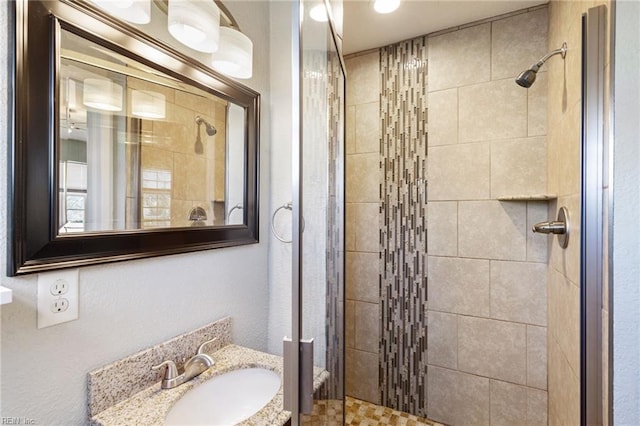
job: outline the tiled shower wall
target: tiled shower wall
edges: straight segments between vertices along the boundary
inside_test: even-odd
[[[425,374],[427,363],[427,227],[427,93],[428,89],[427,58],[427,41],[425,36],[387,46],[380,50],[381,90],[381,167],[380,272],[381,331],[380,340],[380,390],[382,405],[424,417],[427,415],[427,378]]]
[[[427,368],[419,371],[427,378],[427,389],[412,389],[408,382],[399,385],[400,400],[410,400],[424,391],[427,417],[451,424],[545,424],[547,419],[547,314],[546,310],[547,238],[528,231],[535,222],[547,220],[547,203],[538,201],[498,201],[498,197],[545,194],[547,189],[546,121],[547,77],[543,68],[533,88],[526,90],[514,84],[514,77],[547,51],[547,7],[541,7],[428,36],[428,121],[428,167],[414,165],[428,172],[428,244]],[[383,172],[390,153],[384,150],[384,134],[402,136],[401,124],[389,132],[387,126],[401,122],[404,110],[417,115],[414,105],[378,105],[382,83],[378,76],[392,71],[376,69],[377,63],[388,64],[395,51],[393,47],[350,58],[347,62],[347,155],[347,394],[376,402],[385,394],[380,387],[389,375],[412,374],[412,365],[406,362],[422,350],[420,345],[399,348],[394,361],[376,352],[376,344],[393,335],[394,320],[373,326],[374,321],[384,317],[384,301],[389,301],[401,308],[411,299],[388,297],[384,277],[388,270],[388,256],[379,255],[390,242],[381,238],[385,231],[373,227],[384,214],[384,204],[378,191],[377,167]],[[417,197],[397,202],[398,215],[388,220],[409,222],[417,204],[426,205]],[[422,276],[401,268],[394,288],[403,288]],[[399,71],[406,74],[416,72],[409,63]],[[397,169],[396,176],[407,175],[407,169]],[[414,155],[407,140],[405,155]],[[394,245],[398,253],[407,249],[402,245]],[[378,273],[376,259],[380,256],[382,268]],[[379,361],[381,377],[374,366]],[[381,403],[393,405],[388,397]],[[416,176],[416,191],[421,177]]]
[[[543,7],[429,37],[429,62],[428,263],[429,279],[428,310],[428,418],[450,424],[546,424],[547,403],[546,344],[547,320],[546,303],[547,237],[530,233],[531,225],[547,218],[547,202],[499,201],[498,197],[542,194],[546,192],[546,102],[547,72],[540,72],[534,86],[527,90],[515,84],[514,77],[547,52],[547,9]]]
[[[379,261],[380,174],[380,116],[379,89],[380,85],[379,52],[376,50],[347,59],[346,164],[346,277],[346,389],[347,395],[375,403],[380,403],[379,380],[379,368],[380,298],[378,265]]]
[[[582,16],[589,8],[602,4],[609,6],[609,2],[597,1],[551,1],[549,5],[549,49],[554,49],[567,41],[568,51],[565,60],[548,61],[549,83],[548,116],[549,127],[548,184],[549,191],[558,195],[557,201],[549,204],[549,218],[554,218],[559,208],[564,206],[568,207],[572,226],[572,235],[567,249],[561,249],[555,242],[551,245],[548,276],[549,338],[549,425],[580,425],[580,235],[581,183],[581,130]],[[604,290],[603,335],[603,366],[605,399],[607,390],[608,292],[606,286]],[[608,82],[609,65],[608,41],[606,41],[605,70]],[[605,186],[603,193],[606,200],[609,189]]]

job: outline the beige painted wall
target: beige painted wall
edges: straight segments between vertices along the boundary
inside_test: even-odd
[[[275,300],[270,315],[268,303],[271,293],[268,281],[269,271],[282,266],[269,257],[269,231],[264,231],[259,244],[79,268],[79,320],[43,329],[36,327],[36,302],[37,276],[4,277],[6,256],[0,257],[0,285],[13,289],[13,303],[1,306],[1,386],[0,417],[30,417],[40,425],[78,425],[87,423],[86,373],[128,355],[225,316],[233,317],[232,340],[236,343],[264,351],[268,346],[268,324],[271,318],[286,315],[290,299]],[[290,99],[270,98],[271,59],[276,63],[289,60],[290,50],[270,47],[270,4],[262,1],[229,2],[228,6],[245,32],[254,42],[254,77],[243,82],[261,93],[262,105],[260,168],[260,229],[269,230],[271,169],[288,168],[290,161],[286,156],[271,160],[270,106],[289,105]],[[8,135],[9,76],[7,63],[12,60],[6,35],[10,29],[9,2],[0,1],[0,100],[0,135]],[[7,231],[7,208],[0,210],[0,250],[3,254],[9,237]],[[8,197],[6,173],[0,174],[0,204],[6,205]],[[3,171],[8,163],[8,142],[0,145],[0,164]],[[276,344],[280,347],[283,333],[278,333]],[[279,185],[290,193],[290,186]]]
[[[580,219],[581,163],[581,60],[582,38],[581,16],[589,8],[606,2],[600,1],[551,1],[549,8],[549,49],[557,49],[565,40],[569,46],[565,61],[554,58],[548,62],[549,85],[548,92],[548,191],[558,195],[557,202],[549,204],[549,219],[556,217],[558,208],[565,206],[569,209],[572,226],[572,235],[568,248],[563,250],[553,241],[550,246],[548,284],[549,333],[548,337],[549,357],[549,425],[576,425],[580,423]]]

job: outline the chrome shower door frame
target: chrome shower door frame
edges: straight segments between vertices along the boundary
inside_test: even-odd
[[[582,148],[581,285],[581,425],[604,424],[603,404],[603,306],[604,264],[604,237],[603,233],[605,224],[603,213],[605,208],[604,193],[607,183],[607,118],[605,114],[606,90],[605,71],[606,63],[605,50],[607,23],[607,7],[603,5],[589,9],[583,16],[582,87]]]
[[[305,226],[303,215],[304,200],[303,191],[304,153],[303,149],[305,116],[303,95],[304,91],[304,56],[303,33],[304,13],[303,0],[293,0],[292,5],[291,48],[291,74],[292,94],[291,99],[292,115],[292,200],[291,204],[292,218],[292,262],[291,307],[292,323],[291,338],[285,338],[284,349],[284,408],[291,412],[291,426],[302,425],[301,414],[310,414],[313,407],[314,392],[313,387],[313,338],[318,336],[304,336],[303,325],[304,320],[303,267],[304,256],[303,249],[303,233]],[[329,17],[327,25],[339,59],[343,75],[347,76],[339,39],[329,0],[323,0]],[[344,166],[335,176],[344,189]],[[338,269],[344,281],[344,255]],[[344,314],[339,316],[340,328],[344,330]],[[344,311],[344,295],[340,294],[337,301],[341,303]],[[345,93],[342,95],[342,110],[346,108]],[[333,247],[344,254],[344,240],[341,247]],[[343,147],[345,130],[343,125],[341,134]],[[341,198],[338,202],[344,203],[344,190]],[[340,151],[342,158],[344,163],[344,151]],[[341,220],[344,224],[344,209]],[[344,367],[340,372],[344,376]],[[344,284],[340,289],[344,292]],[[344,351],[344,346],[338,349]]]

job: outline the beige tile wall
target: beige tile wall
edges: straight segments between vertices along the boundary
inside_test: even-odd
[[[162,93],[165,97],[166,105],[166,118],[156,120],[143,120],[141,140],[141,164],[142,168],[170,171],[172,179],[170,193],[170,226],[189,226],[188,216],[191,209],[199,205],[207,211],[208,224],[213,224],[213,213],[211,201],[224,201],[225,194],[226,140],[226,101],[214,99],[165,87],[130,77],[128,81],[128,90],[150,90]],[[200,134],[204,152],[200,155],[194,151],[198,128],[194,118],[199,115],[215,127],[218,132],[213,136],[208,135],[201,125]]]
[[[576,425],[580,424],[580,256],[580,235],[581,125],[581,60],[582,38],[581,18],[588,8],[610,3],[606,1],[553,1],[549,5],[549,49],[558,48],[563,42],[567,42],[568,50],[565,60],[552,60],[548,62],[548,108],[547,119],[549,127],[548,136],[548,191],[558,193],[557,203],[550,203],[548,215],[554,218],[559,207],[566,206],[569,210],[572,226],[572,236],[568,248],[563,250],[555,243],[551,245],[548,273],[548,279],[549,417],[549,425]],[[607,326],[607,313],[605,309],[603,326]],[[606,343],[604,350],[606,356]]]
[[[499,202],[500,196],[541,194],[547,192],[546,71],[542,70],[534,87],[529,90],[517,86],[513,79],[547,51],[548,10],[543,7],[429,38],[429,120],[428,315],[428,414],[431,419],[454,425],[470,424],[543,425],[547,423],[547,238],[530,232],[531,225],[547,218],[547,202]]]
[[[558,205],[569,206],[574,224],[579,223],[580,13],[598,2],[554,2],[548,7],[429,38],[429,277],[429,384],[428,397],[429,417],[452,424],[547,424],[564,424],[577,424],[579,417],[579,241],[574,239],[567,250],[560,250],[554,242],[548,254],[547,238],[529,233],[531,225],[554,216]],[[377,272],[370,267],[376,265],[378,229],[365,224],[378,221],[377,146],[371,126],[379,106],[377,92],[370,89],[378,86],[378,53],[374,52],[348,59],[347,132],[348,175],[347,192],[347,288],[348,362],[356,367],[347,369],[347,393],[377,402],[378,356],[374,343],[379,335],[376,316],[378,299]],[[512,81],[519,71],[566,39],[570,47],[566,61],[552,60],[544,67],[531,90],[520,89]],[[497,196],[545,193],[558,193],[558,202],[498,202]]]
[[[346,270],[346,342],[347,346],[346,367],[346,393],[351,396],[375,403],[380,402],[379,381],[379,352],[380,302],[378,266],[379,261],[380,163],[380,116],[379,93],[380,84],[379,55],[378,50],[346,59],[348,80],[347,89],[347,125],[346,170],[347,178],[346,189],[347,215],[346,238],[347,243]]]

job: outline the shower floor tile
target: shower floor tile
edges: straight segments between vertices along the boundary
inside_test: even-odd
[[[346,410],[345,421],[346,425],[359,425],[364,426],[385,425],[430,426],[445,426],[440,423],[435,422],[406,413],[394,410],[390,408],[373,404],[368,402],[349,397],[346,397]]]
[[[445,426],[445,425],[409,414],[353,398],[347,396],[346,401],[345,425],[352,426],[373,426],[382,425],[413,426]],[[314,403],[313,414],[302,417],[302,424],[306,426],[337,426],[342,425],[342,401],[338,400],[316,400]]]

